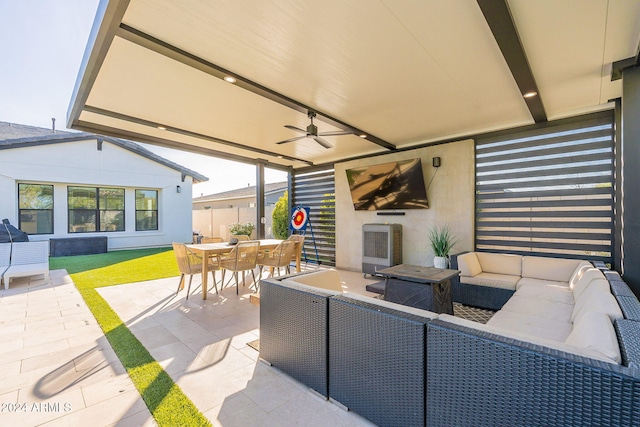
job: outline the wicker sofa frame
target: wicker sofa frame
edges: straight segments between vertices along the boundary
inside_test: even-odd
[[[616,365],[470,328],[417,315],[409,308],[374,299],[366,300],[283,283],[281,278],[263,280],[261,284],[261,358],[334,401],[381,426],[485,426],[508,425],[533,426],[640,426],[640,316],[640,303],[617,272],[607,272],[606,276],[626,318],[614,323],[622,356],[622,365]],[[317,342],[308,335],[317,334],[321,342]],[[316,382],[318,378],[322,379],[320,388]],[[274,314],[273,310],[287,312]]]
[[[282,283],[278,280],[261,281],[260,294],[260,357],[285,373],[308,386],[324,397],[328,397],[328,311],[329,299],[335,292],[299,285]]]

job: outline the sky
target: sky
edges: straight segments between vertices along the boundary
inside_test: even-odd
[[[99,0],[0,0],[0,121],[50,128],[54,117],[57,130],[66,130],[67,111]],[[256,183],[256,166],[148,145],[144,146],[166,158],[209,177],[209,182],[193,185],[193,197],[235,189]],[[287,177],[282,171],[265,170],[266,182],[284,181]]]

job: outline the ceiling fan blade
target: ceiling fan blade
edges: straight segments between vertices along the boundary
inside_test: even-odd
[[[301,136],[293,138],[278,142],[275,144],[282,144],[297,141],[303,139],[307,137],[306,135],[302,136]]]
[[[289,129],[304,133],[307,133],[307,131],[297,127],[290,125],[283,126]]]
[[[318,136],[334,136],[347,135],[351,135],[355,133],[352,131],[347,131],[349,130],[345,131],[341,131],[327,132],[318,133]]]
[[[329,142],[318,136],[315,136],[314,139],[316,142],[325,148],[328,149],[333,147],[333,145],[329,143]]]

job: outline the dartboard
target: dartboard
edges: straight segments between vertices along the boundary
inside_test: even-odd
[[[306,229],[308,219],[308,215],[309,207],[296,207],[293,211],[291,218],[291,222],[290,224],[292,229],[297,231]]]

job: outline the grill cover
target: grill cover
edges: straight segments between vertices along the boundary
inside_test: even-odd
[[[29,240],[27,233],[24,232],[16,228],[10,224],[8,219],[2,219],[2,225],[0,225],[0,243],[17,242],[25,242]]]

